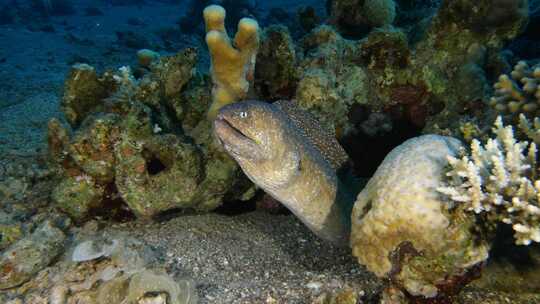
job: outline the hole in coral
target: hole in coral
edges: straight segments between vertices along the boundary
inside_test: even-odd
[[[160,159],[153,155],[152,156],[146,159],[146,166],[149,174],[152,175],[156,175],[163,171],[167,168]]]
[[[372,200],[369,200],[363,208],[362,211],[362,216],[371,210],[372,206]]]
[[[119,222],[126,222],[131,221],[137,219],[133,213],[121,197],[116,187],[114,182],[107,184],[103,198],[104,197],[99,207],[94,209],[90,210],[89,215],[92,217],[99,217],[105,220],[109,220]]]

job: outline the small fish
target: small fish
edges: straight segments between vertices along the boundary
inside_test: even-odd
[[[226,150],[237,162],[248,177],[269,194],[282,203],[318,236],[335,244],[344,245],[348,244],[350,229],[350,214],[354,196],[345,197],[339,193],[340,183],[337,177],[336,170],[347,161],[347,156],[331,133],[324,131],[313,117],[299,109],[291,102],[280,102],[272,104],[259,101],[245,101],[228,105],[222,108],[214,122],[214,132]]]

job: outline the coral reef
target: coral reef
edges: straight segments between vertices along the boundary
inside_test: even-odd
[[[319,24],[320,24],[320,18],[317,14],[315,10],[312,6],[307,6],[305,7],[301,7],[298,11],[297,13],[301,28],[306,32],[309,32]]]
[[[485,115],[483,100],[488,100],[489,89],[485,69],[497,69],[501,62],[500,51],[504,43],[518,35],[527,21],[527,4],[520,0],[504,1],[483,0],[473,3],[462,1],[442,1],[434,15],[426,17],[420,28],[415,28],[413,37],[410,29],[402,30],[387,25],[376,28],[370,28],[356,36],[361,40],[343,39],[351,36],[345,26],[340,26],[340,20],[353,20],[364,13],[360,8],[372,1],[328,1],[338,31],[328,26],[319,26],[302,38],[297,48],[297,80],[295,97],[302,107],[312,112],[329,128],[334,128],[340,137],[349,135],[357,131],[362,119],[348,117],[362,109],[364,120],[373,112],[383,112],[389,115],[393,121],[404,121],[426,133],[459,134],[460,120],[470,120]],[[429,4],[430,9],[434,12],[437,5]]]
[[[295,94],[296,100],[300,107],[313,113],[326,128],[333,131],[340,137],[354,129],[348,118],[348,114],[353,104],[365,104],[369,102],[368,96],[370,92],[367,73],[364,67],[356,65],[352,62],[350,54],[354,52],[355,46],[353,42],[343,39],[333,28],[323,25],[315,29],[303,38],[300,43],[306,56],[298,63],[298,82]]]
[[[63,107],[70,123],[75,129],[71,136],[56,120],[49,123],[49,154],[62,174],[51,196],[57,207],[78,221],[84,220],[92,212],[125,204],[130,211],[141,217],[151,217],[167,210],[182,208],[191,208],[199,210],[211,210],[219,206],[225,197],[249,199],[249,195],[241,196],[251,186],[243,177],[238,175],[238,167],[212,140],[210,123],[203,117],[209,102],[209,83],[194,74],[196,55],[192,49],[187,49],[174,56],[156,56],[140,71],[144,74],[137,80],[129,67],[124,67],[115,72],[109,71],[99,77],[92,67],[77,65],[68,76]]]
[[[448,185],[437,189],[449,198],[455,207],[471,211],[481,216],[485,226],[499,222],[512,225],[516,244],[528,245],[532,242],[540,242],[540,180],[538,180],[537,148],[535,143],[516,140],[512,126],[504,126],[500,116],[494,124],[493,132],[497,138],[490,139],[483,145],[477,140],[471,141],[470,154],[457,158],[453,156],[448,157],[450,168],[446,175]],[[526,118],[522,116],[523,123],[528,125]]]
[[[255,68],[255,75],[254,84],[258,95],[261,99],[270,101],[281,99],[291,99],[295,92],[297,81],[297,57],[294,43],[287,27],[280,25],[271,25],[263,30]]]
[[[474,221],[464,212],[449,212],[446,202],[442,200],[436,189],[441,186],[447,155],[456,155],[461,145],[456,139],[434,135],[424,135],[407,141],[393,150],[386,157],[366,186],[358,196],[352,215],[351,245],[357,260],[378,276],[389,278],[393,287],[414,297],[441,298],[453,295],[448,293],[457,292],[461,286],[452,286],[460,282],[459,277],[466,278],[475,267],[488,258],[488,246],[471,231]]]
[[[211,72],[214,85],[212,91],[213,101],[208,112],[208,117],[211,121],[217,115],[217,111],[224,105],[247,98],[246,97],[254,77],[254,71],[259,43],[259,28],[256,20],[249,18],[244,18],[239,21],[238,26],[238,30],[232,43],[226,32],[225,25],[225,9],[217,5],[212,5],[205,8],[203,13],[207,31],[206,40],[211,56]]]
[[[516,122],[519,114],[524,114],[528,117],[537,117],[540,113],[540,63],[531,67],[526,61],[520,61],[514,67],[510,75],[503,74],[493,86],[494,90],[494,96],[490,99],[489,104],[499,113],[511,121]]]

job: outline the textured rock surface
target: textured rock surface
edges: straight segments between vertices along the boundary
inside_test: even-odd
[[[413,296],[435,297],[439,292],[437,287],[453,276],[463,275],[466,269],[487,259],[487,247],[483,242],[475,243],[475,236],[469,231],[473,220],[463,214],[450,214],[436,189],[440,186],[447,155],[456,155],[460,142],[452,138],[433,135],[427,135],[411,139],[394,149],[385,159],[367,185],[359,195],[353,211],[351,241],[353,253],[363,265],[380,277],[389,277]],[[408,242],[417,253],[406,259],[392,259],[390,256]]]
[[[100,78],[93,67],[86,64],[78,64],[73,66],[65,82],[65,89],[62,101],[62,108],[68,122],[72,125],[77,125],[81,123],[84,118],[94,109],[101,104],[102,99],[107,98],[115,84],[110,74],[105,74]]]
[[[148,217],[168,209],[186,207],[194,207],[192,203],[199,183],[202,179],[201,158],[196,147],[171,134],[165,134],[152,137],[144,141],[138,141],[138,144],[133,145],[133,141],[127,138],[118,142],[117,157],[119,163],[116,167],[116,185],[120,194],[129,207],[136,215]]]
[[[271,25],[262,32],[260,45],[255,70],[255,86],[258,91],[259,97],[265,100],[290,99],[294,93],[296,86],[298,74],[296,67],[297,62],[295,47],[287,27],[280,25]]]
[[[28,237],[20,240],[5,250],[0,258],[0,269],[2,269],[0,276],[0,289],[11,288],[21,284],[30,279],[38,272],[50,264],[63,251],[63,243],[66,237],[64,233],[50,222],[47,221],[42,224]]]

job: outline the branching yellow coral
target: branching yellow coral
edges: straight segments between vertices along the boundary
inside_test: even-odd
[[[538,176],[537,145],[533,142],[515,140],[512,126],[504,126],[501,117],[497,118],[493,131],[497,138],[489,139],[484,146],[476,139],[472,141],[469,155],[465,155],[460,158],[448,156],[450,168],[447,174],[447,186],[438,188],[438,191],[447,196],[458,205],[478,214],[486,214],[487,221],[501,222],[511,225],[515,233],[514,236],[517,244],[528,245],[532,242],[540,242],[540,180]],[[534,129],[522,114],[521,119],[523,124],[527,124],[530,132]]]
[[[540,64],[531,67],[524,61],[520,61],[516,65],[510,75],[502,74],[494,85],[495,92],[493,97],[490,100],[490,105],[497,111],[502,114],[517,115],[515,114],[523,113],[528,116],[538,116],[540,113]]]
[[[208,112],[208,119],[214,119],[219,109],[225,105],[242,99],[246,97],[253,77],[256,57],[259,44],[259,28],[256,20],[248,18],[242,18],[239,22],[237,32],[232,42],[227,34],[224,23],[226,13],[223,7],[216,5],[210,5],[204,9],[203,13],[207,30],[206,40],[211,56],[211,72],[214,85],[212,90],[213,102]]]
[[[540,119],[537,117],[535,117],[532,123],[527,119],[525,115],[521,114],[519,118],[519,127],[522,132],[532,141],[537,145],[540,145]]]

